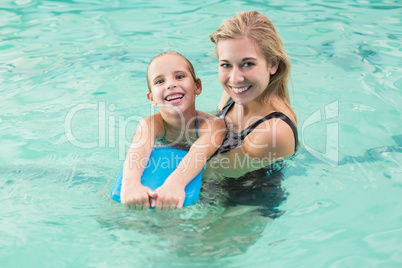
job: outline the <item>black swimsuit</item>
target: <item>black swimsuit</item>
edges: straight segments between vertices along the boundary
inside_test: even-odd
[[[238,133],[235,133],[227,129],[227,132],[223,142],[219,149],[214,153],[212,157],[219,154],[225,153],[234,149],[242,145],[243,142],[247,135],[253,131],[257,126],[265,121],[269,120],[273,118],[278,118],[282,120],[290,126],[294,134],[295,146],[294,153],[297,149],[298,139],[298,134],[297,129],[291,120],[284,114],[280,112],[273,112],[257,121],[250,126]],[[234,104],[233,98],[229,98],[229,99],[221,111],[216,115],[224,120],[227,114],[230,109]]]
[[[221,181],[217,181],[213,179],[209,180],[204,177],[202,195],[201,195],[203,202],[210,203],[215,203],[214,192],[226,197],[223,203],[228,206],[244,205],[251,206],[259,206],[258,210],[263,216],[267,216],[271,218],[276,218],[285,213],[277,207],[286,199],[287,194],[281,186],[281,182],[284,177],[282,170],[285,165],[285,161],[279,161],[260,169],[249,172],[237,178],[227,178]],[[282,113],[278,112],[273,112],[259,120],[250,126],[238,133],[231,132],[228,128],[226,136],[221,146],[214,155],[221,154],[229,151],[242,145],[244,139],[250,133],[260,124],[265,121],[274,118],[279,118],[288,124],[291,128],[294,134],[295,142],[295,153],[296,151],[298,142],[297,133],[297,129],[290,119]],[[222,110],[216,115],[224,120],[228,111],[233,107],[234,101],[230,98]],[[204,192],[209,194],[204,196]]]

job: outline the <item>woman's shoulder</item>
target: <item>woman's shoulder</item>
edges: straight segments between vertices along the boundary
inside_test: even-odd
[[[283,100],[279,98],[272,98],[270,101],[270,106],[272,107],[273,111],[281,113],[288,117],[292,122],[295,126],[297,126],[297,122],[296,115],[293,109],[288,102],[286,102]]]
[[[291,127],[283,120],[279,118],[273,118],[262,123],[255,128],[243,141],[243,151],[249,155],[249,157],[268,160],[266,159],[268,158],[274,161],[279,158],[290,156],[294,153],[295,143],[294,133]]]
[[[276,159],[292,155],[295,151],[295,144],[297,141],[297,122],[295,114],[292,108],[283,101],[276,101],[265,117],[266,120],[261,123],[250,133],[247,136],[244,140],[243,146],[243,150],[252,157],[261,158],[271,157],[269,158]]]
[[[220,101],[218,105],[218,110],[222,110],[223,108],[227,103],[230,98],[229,94],[224,91],[222,94]]]

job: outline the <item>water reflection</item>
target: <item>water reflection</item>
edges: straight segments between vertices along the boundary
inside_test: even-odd
[[[261,170],[236,179],[219,180],[217,176],[210,178],[203,178],[203,187],[199,201],[196,205],[175,211],[136,210],[115,203],[112,210],[118,209],[107,216],[98,218],[99,224],[110,231],[111,237],[118,243],[134,245],[140,243],[143,238],[149,241],[149,247],[157,248],[180,257],[202,257],[217,258],[236,255],[246,252],[248,248],[257,242],[269,223],[284,213],[278,207],[286,198],[286,193],[280,186],[284,176],[281,171],[269,172]],[[130,232],[129,238],[126,231]]]

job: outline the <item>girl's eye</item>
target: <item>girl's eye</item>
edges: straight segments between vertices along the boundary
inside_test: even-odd
[[[177,74],[176,79],[183,79],[185,76],[181,74],[179,75],[178,76]]]
[[[156,80],[155,83],[156,84],[160,84],[164,82],[162,79],[158,79],[160,80]]]

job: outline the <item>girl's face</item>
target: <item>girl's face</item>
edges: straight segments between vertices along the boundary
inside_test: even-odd
[[[219,62],[219,78],[223,88],[237,104],[244,105],[256,100],[258,101],[263,100],[262,94],[268,86],[270,79],[270,75],[274,75],[278,67],[278,62],[267,64],[266,60],[255,43],[247,38],[242,38],[240,39],[227,39],[219,41],[217,45],[217,51]]]
[[[161,110],[169,111],[174,113],[179,111],[184,112],[188,111],[190,109],[195,109],[195,96],[201,93],[201,82],[198,78],[195,82],[189,70],[188,62],[179,55],[165,54],[153,60],[150,65],[148,71],[148,79],[150,84],[151,90],[147,95],[153,106],[159,105]]]

